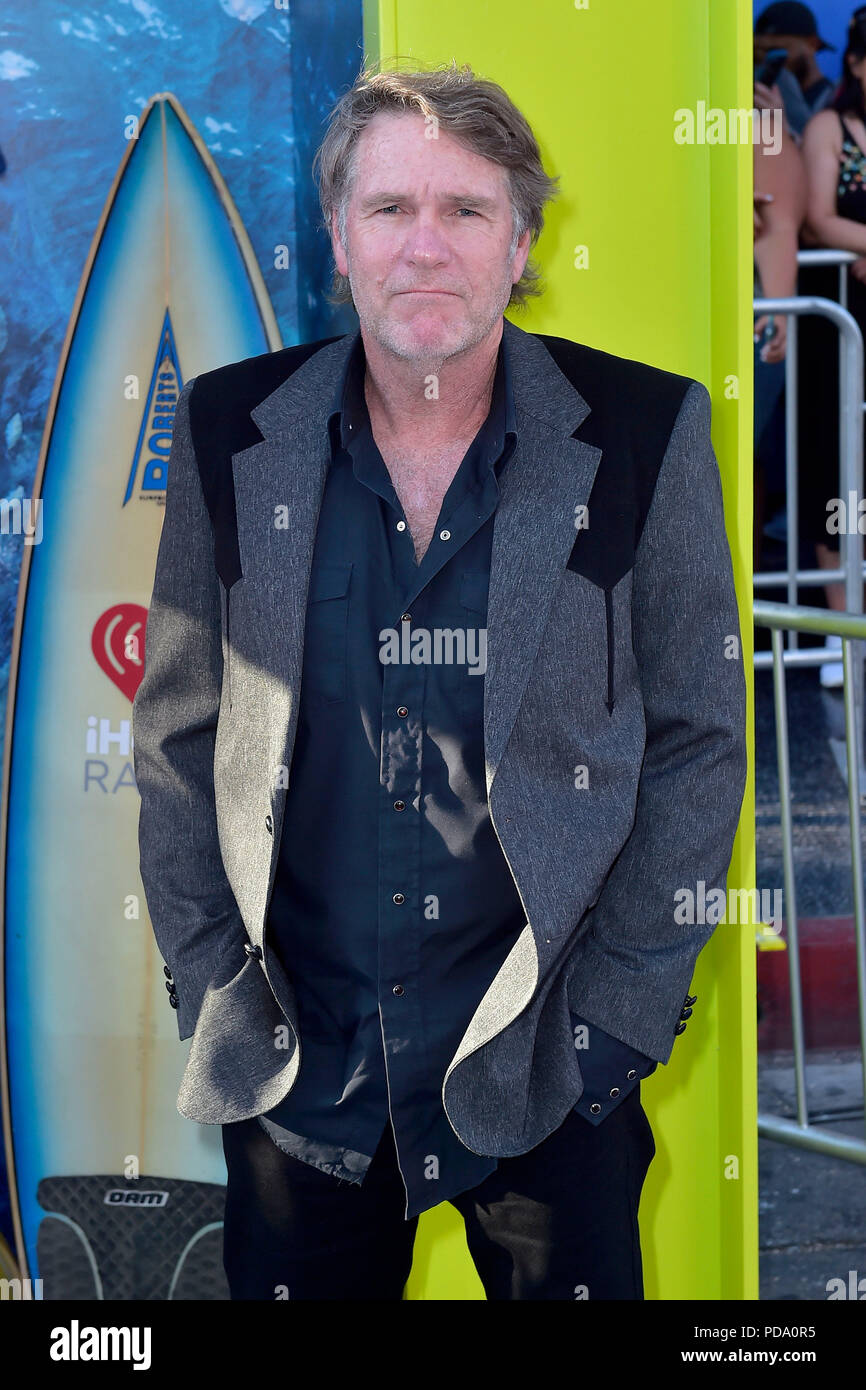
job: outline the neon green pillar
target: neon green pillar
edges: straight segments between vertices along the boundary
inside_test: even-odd
[[[514,321],[527,330],[559,335],[702,380],[712,394],[714,444],[722,476],[728,532],[738,589],[749,702],[750,757],[753,765],[752,596],[752,124],[729,121],[726,141],[683,144],[675,140],[679,111],[752,109],[751,8],[747,0],[667,0],[663,6],[620,0],[471,0],[365,0],[365,48],[369,59],[429,66],[455,59],[505,87],[537,133],[547,172],[560,175],[562,188],[534,253],[547,279],[547,293]],[[653,1126],[657,1150],[643,1192],[640,1216],[646,1299],[755,1299],[758,1294],[755,964],[755,927],[721,924],[699,958],[691,991],[701,998],[693,1025],[678,1040],[670,1062],[642,1085],[642,1100]],[[421,1217],[407,1298],[447,1300],[484,1298],[455,1209],[446,1203]],[[750,771],[728,887],[754,886],[754,780]]]

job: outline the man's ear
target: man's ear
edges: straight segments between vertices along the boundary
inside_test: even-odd
[[[531,229],[527,228],[518,241],[515,253],[515,259],[520,266],[519,274],[515,276],[513,271],[513,283],[518,283],[524,271],[526,263],[528,259],[531,236]],[[523,260],[521,265],[519,257],[523,254]]]
[[[338,217],[337,210],[333,208],[331,216],[331,243],[336,267],[339,273],[344,276],[348,276],[348,264],[344,248],[339,237]]]

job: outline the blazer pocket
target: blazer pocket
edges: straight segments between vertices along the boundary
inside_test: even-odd
[[[599,613],[599,619],[603,624],[602,656],[604,669],[603,682],[603,695],[609,714],[614,712],[617,672],[617,662],[615,633],[616,627],[614,589],[616,584],[602,583],[570,565],[566,570],[567,584],[573,587],[575,600],[586,606],[588,600]]]
[[[346,699],[348,624],[352,562],[319,565],[312,573],[307,603],[304,655],[303,684],[306,693],[325,703],[335,703]]]
[[[223,683],[229,709],[231,709],[232,702],[231,687],[231,658],[230,625],[231,588],[226,586],[220,578],[220,585],[224,641],[223,646]]]

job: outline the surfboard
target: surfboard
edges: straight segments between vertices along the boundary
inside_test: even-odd
[[[131,703],[143,672],[144,630],[162,520],[174,406],[184,381],[208,369],[282,346],[277,322],[250,243],[224,180],[179,100],[167,91],[154,95],[134,122],[88,253],[48,407],[29,517],[22,512],[23,558],[11,658],[0,826],[2,909],[0,1078],[13,1224],[21,1276],[41,1280],[44,1298],[228,1298],[220,1255],[225,1172],[219,1127],[191,1125],[174,1107],[189,1043],[180,1044],[138,870],[138,809],[131,745]]]

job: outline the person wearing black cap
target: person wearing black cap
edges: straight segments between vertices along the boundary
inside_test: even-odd
[[[787,49],[788,59],[777,80],[783,100],[786,118],[793,131],[799,136],[812,115],[830,102],[835,89],[834,83],[823,73],[816,60],[817,51],[836,49],[819,35],[815,17],[811,9],[797,0],[778,0],[766,8],[756,20],[754,34],[754,55],[757,66],[774,47]]]

